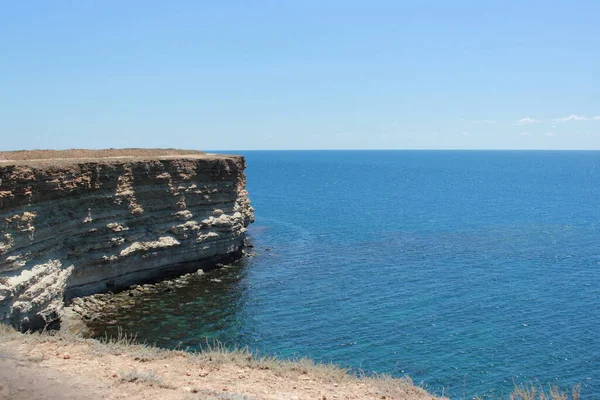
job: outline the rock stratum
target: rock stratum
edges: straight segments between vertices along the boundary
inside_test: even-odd
[[[132,284],[150,282],[234,260],[242,255],[246,228],[253,220],[253,212],[245,186],[245,159],[240,156],[208,154],[195,151],[138,149],[110,150],[33,151],[0,152],[0,320],[21,330],[42,328],[60,319],[65,302],[75,297],[122,289]]]

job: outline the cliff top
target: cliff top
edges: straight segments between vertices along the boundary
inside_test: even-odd
[[[226,158],[232,156],[221,154],[212,154],[196,150],[128,148],[126,149],[101,149],[97,150],[83,149],[55,150],[31,150],[9,151],[0,151],[0,165],[30,165],[34,164],[55,165],[71,164],[75,162],[99,162],[122,161],[139,161],[155,159],[200,158]]]

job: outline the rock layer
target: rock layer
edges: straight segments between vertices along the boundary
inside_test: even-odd
[[[92,151],[0,153],[0,321],[7,322],[21,330],[43,327],[60,318],[64,300],[96,293],[119,290],[132,284],[149,282],[230,261],[241,256],[247,224],[253,221],[253,212],[245,189],[244,158],[239,156],[202,154],[198,152],[137,150],[113,150],[104,152]]]

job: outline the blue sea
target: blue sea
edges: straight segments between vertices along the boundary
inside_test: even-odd
[[[101,328],[114,333],[118,324],[141,339],[167,347],[196,347],[214,338],[229,346],[248,346],[263,353],[289,357],[309,357],[369,373],[407,374],[430,391],[456,398],[479,396],[496,399],[507,394],[516,383],[556,384],[564,389],[581,382],[583,399],[600,399],[600,151],[246,151],[248,186],[257,221],[248,229],[255,255],[234,266],[207,274],[191,287],[139,300],[139,305],[116,316],[116,322]]]

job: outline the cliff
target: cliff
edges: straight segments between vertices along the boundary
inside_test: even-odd
[[[191,151],[132,149],[95,151],[78,150],[62,151],[0,152],[0,320],[22,330],[43,327],[60,318],[64,300],[95,293],[118,290],[132,284],[143,283],[204,268],[211,268],[217,263],[230,261],[241,256],[246,226],[253,221],[253,212],[245,188],[244,160],[242,156],[214,155]]]

